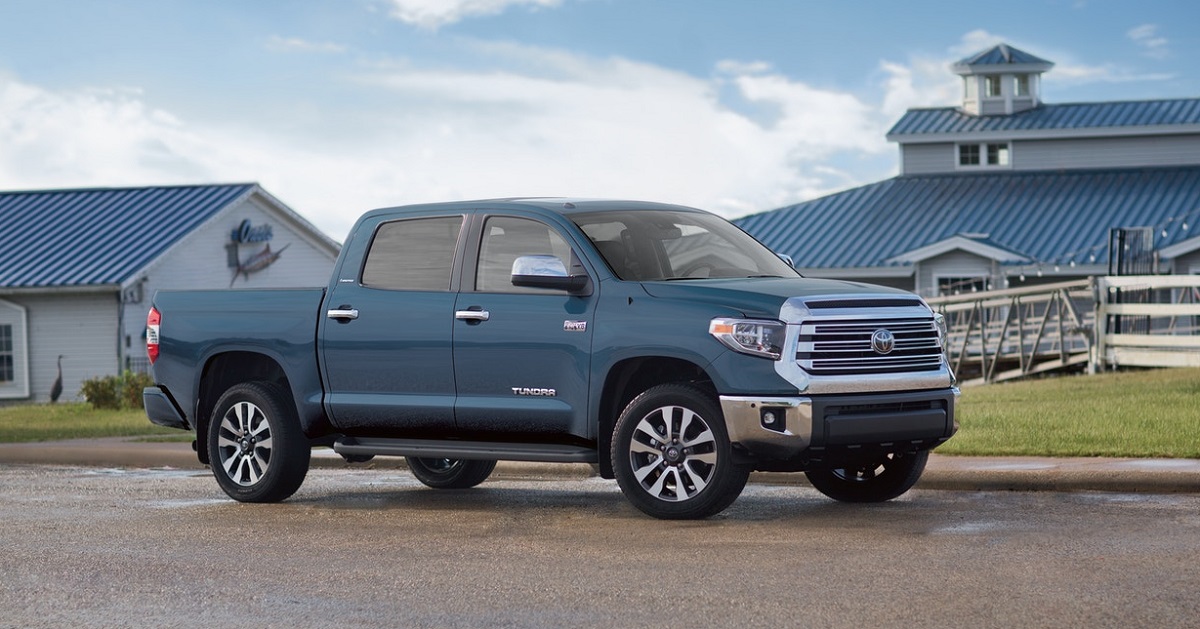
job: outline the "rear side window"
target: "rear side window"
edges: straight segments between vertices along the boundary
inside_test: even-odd
[[[392,290],[446,291],[450,289],[455,251],[463,222],[463,216],[450,216],[407,220],[384,223],[377,230],[368,253],[362,276],[362,285],[374,288]]]

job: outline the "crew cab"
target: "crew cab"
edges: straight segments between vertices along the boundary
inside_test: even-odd
[[[904,493],[916,483],[932,450],[955,434],[955,380],[944,356],[943,321],[917,296],[900,290],[857,283],[803,278],[782,258],[715,214],[682,206],[642,202],[536,198],[426,204],[370,211],[355,223],[325,288],[245,291],[159,291],[148,316],[148,348],[155,384],[143,393],[150,421],[195,432],[197,453],[230,498],[248,502],[284,501],[303,484],[314,445],[330,446],[351,462],[378,456],[404,456],[414,476],[430,487],[464,489],[485,481],[499,460],[592,463],[641,511],[656,518],[703,518],[722,511],[738,497],[753,470],[803,472],[820,492],[841,501],[886,501]]]

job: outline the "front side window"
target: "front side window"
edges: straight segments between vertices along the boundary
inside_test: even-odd
[[[455,251],[463,222],[463,216],[450,216],[396,221],[382,224],[376,231],[362,271],[362,285],[372,288],[392,290],[450,291]]]
[[[708,213],[665,210],[599,212],[571,215],[572,219],[595,245],[610,268],[622,280],[643,281],[748,277],[794,277],[798,275],[792,267],[752,237],[724,219]]]
[[[0,383],[9,383],[15,381],[15,362],[13,336],[13,325],[0,325]]]
[[[517,257],[532,255],[551,255],[559,259],[567,270],[572,268],[572,252],[570,247],[557,231],[545,224],[534,220],[511,217],[490,217],[485,224],[481,241],[476,277],[476,291],[515,293],[546,293],[546,289],[520,287],[512,285],[512,266]]]

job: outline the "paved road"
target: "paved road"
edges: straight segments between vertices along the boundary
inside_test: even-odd
[[[751,485],[731,509],[708,521],[665,523],[644,517],[625,502],[614,483],[597,479],[498,480],[461,492],[430,491],[399,470],[315,470],[293,500],[277,505],[242,505],[225,500],[206,471],[0,465],[0,584],[0,627],[880,627],[1179,627],[1200,625],[1200,496],[1103,493],[1028,493],[916,490],[889,504],[862,506],[836,504],[803,486]]]

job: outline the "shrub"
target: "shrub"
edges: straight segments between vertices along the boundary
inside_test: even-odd
[[[112,375],[95,377],[84,381],[81,388],[81,394],[94,409],[143,409],[143,389],[148,386],[152,386],[153,382],[149,375],[127,370],[119,376]]]

